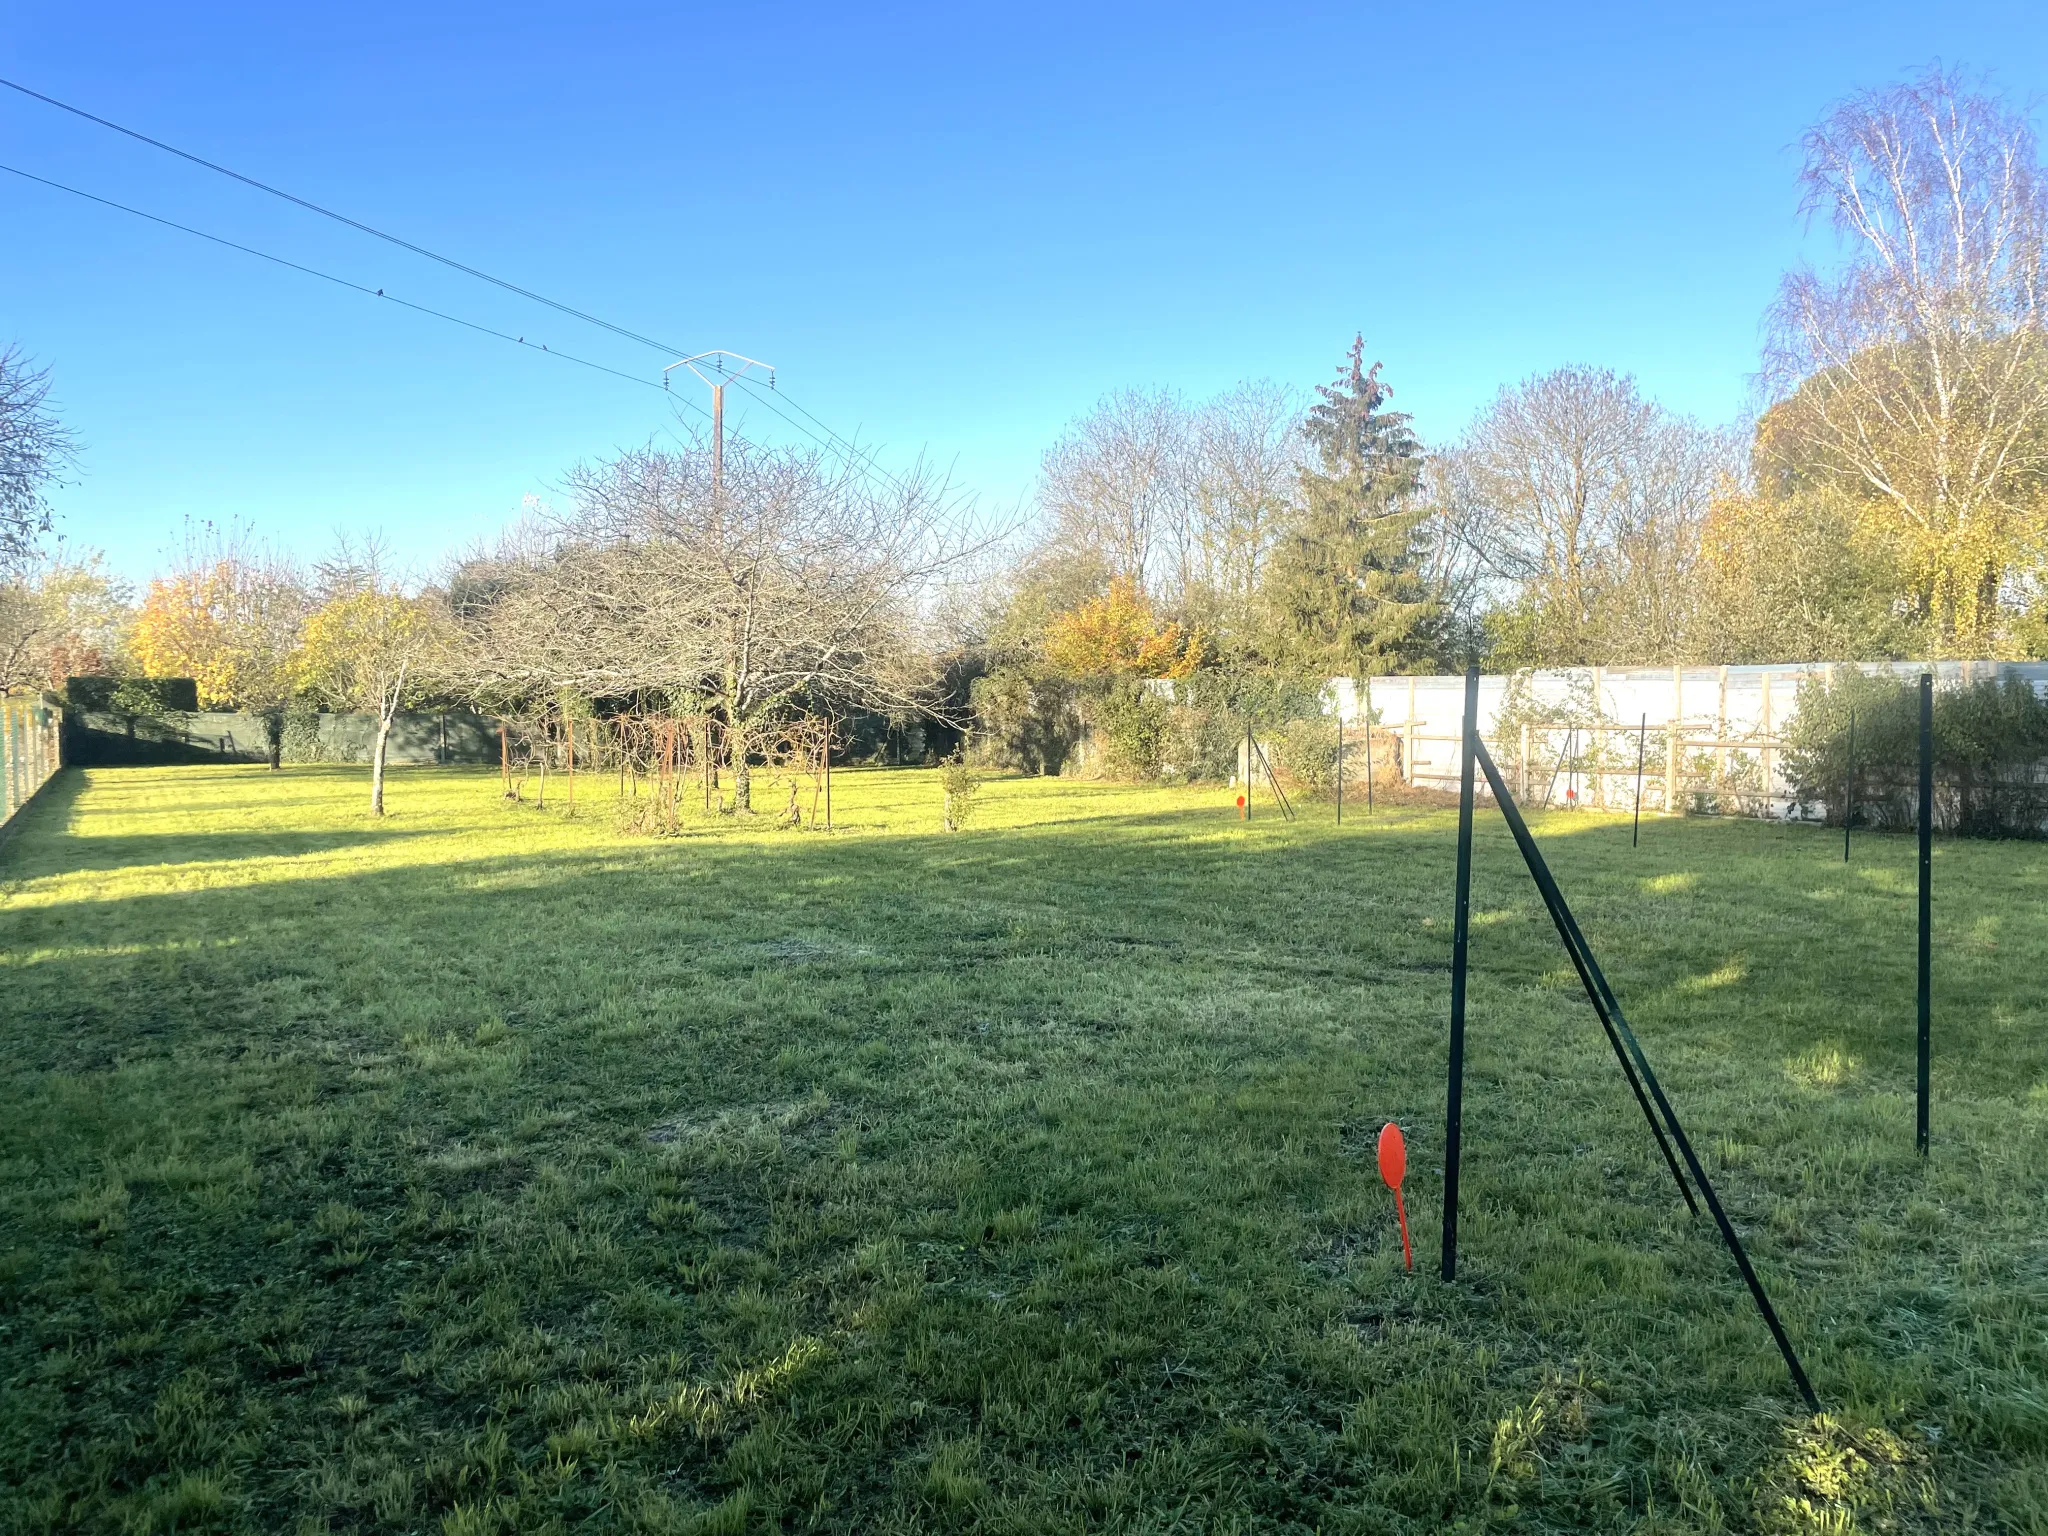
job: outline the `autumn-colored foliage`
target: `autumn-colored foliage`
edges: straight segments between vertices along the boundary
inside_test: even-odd
[[[201,709],[234,708],[279,719],[293,690],[293,669],[307,598],[301,575],[288,560],[238,542],[234,537],[210,534],[190,551],[181,569],[152,581],[136,618],[131,647],[147,677],[192,677]]]
[[[426,605],[414,598],[368,586],[333,597],[307,617],[294,671],[299,685],[310,695],[333,708],[374,713],[387,718],[399,709],[417,676],[418,662],[433,625]]]
[[[1045,642],[1045,658],[1056,670],[1075,678],[1176,678],[1189,676],[1201,662],[1205,641],[1199,630],[1188,630],[1175,621],[1160,622],[1132,580],[1118,576],[1103,594],[1051,620]]]
[[[230,563],[222,560],[210,567],[152,579],[135,623],[131,646],[147,677],[189,677],[195,680],[201,708],[214,708],[238,702],[236,647],[233,642],[235,585]]]

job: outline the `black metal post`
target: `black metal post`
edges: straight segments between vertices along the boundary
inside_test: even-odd
[[[1504,786],[1482,744],[1476,753],[1528,866],[1580,971],[1598,1011],[1609,1015],[1616,1035],[1623,1041],[1684,1160],[1795,1383],[1810,1410],[1817,1413],[1820,1403],[1757,1275],[1698,1158],[1570,912],[1562,894],[1520,816],[1504,793]]]
[[[1336,823],[1341,826],[1343,805],[1344,771],[1344,725],[1340,706],[1337,716],[1336,789]]]
[[[1641,798],[1641,792],[1645,761],[1646,746],[1647,715],[1645,711],[1641,716],[1639,726],[1639,756],[1635,787],[1634,810],[1634,819],[1632,829],[1632,847],[1637,846],[1639,838]]]
[[[1933,674],[1923,672],[1920,681],[1919,845],[1917,1024],[1917,1106],[1916,1139],[1918,1151],[1924,1156],[1929,1153],[1931,1021],[1931,844],[1933,817]]]
[[[1844,825],[1844,863],[1848,863],[1850,859],[1851,830],[1855,806],[1855,713],[1852,709],[1849,716],[1847,760],[1845,779]]]
[[[1368,796],[1368,817],[1372,816],[1374,811],[1373,728],[1374,721],[1371,701],[1370,682],[1369,677],[1366,684],[1365,701],[1366,745],[1367,751],[1366,772]]]
[[[1455,1280],[1462,1123],[1462,1088],[1467,980],[1479,673],[1475,663],[1467,670],[1460,752],[1460,803],[1456,869],[1451,994],[1451,1019],[1447,1087],[1441,1267],[1444,1282]]]

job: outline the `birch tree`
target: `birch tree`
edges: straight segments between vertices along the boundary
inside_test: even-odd
[[[2048,340],[2048,209],[2035,136],[2024,115],[1955,73],[1933,68],[1910,82],[1857,93],[1832,108],[1803,138],[1802,211],[1826,218],[1843,244],[1842,262],[1828,273],[1806,267],[1786,275],[1769,318],[1767,377],[1777,399],[1759,441],[1780,472],[1853,495],[1863,533],[1895,545],[1909,578],[1911,602],[1939,648],[1973,654],[1996,642],[2002,589],[2038,569],[2048,547],[2043,485],[2048,483]]]

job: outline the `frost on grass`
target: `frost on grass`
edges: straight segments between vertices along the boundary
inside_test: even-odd
[[[661,1145],[695,1140],[736,1141],[758,1136],[788,1134],[823,1120],[830,1110],[829,1101],[821,1094],[802,1099],[773,1101],[711,1109],[676,1115],[653,1126],[646,1132],[647,1140]]]

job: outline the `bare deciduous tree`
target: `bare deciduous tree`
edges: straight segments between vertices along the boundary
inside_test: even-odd
[[[1203,405],[1196,414],[1192,495],[1187,498],[1192,535],[1187,541],[1193,557],[1183,564],[1183,591],[1203,590],[1225,623],[1242,622],[1251,607],[1266,560],[1296,495],[1303,454],[1301,427],[1304,406],[1299,392],[1267,381],[1245,381]]]
[[[1475,530],[1479,549],[1496,575],[1518,582],[1542,584],[1581,621],[1590,616],[1594,573],[1602,551],[1620,534],[1634,493],[1634,463],[1655,422],[1656,406],[1638,393],[1633,380],[1603,369],[1566,367],[1502,390],[1457,448],[1457,471],[1480,518]]]
[[[1186,491],[1191,446],[1188,410],[1175,392],[1126,389],[1106,396],[1047,451],[1042,462],[1040,498],[1053,542],[1104,557],[1113,575],[1126,577],[1150,591],[1186,554],[1185,524],[1174,506]]]
[[[1201,404],[1191,405],[1173,392],[1126,390],[1107,396],[1071,426],[1043,459],[1039,495],[1048,554],[1099,561],[1106,577],[1128,577],[1165,609],[1223,628],[1244,620],[1264,560],[1295,497],[1302,458],[1302,400],[1297,392],[1267,381],[1245,381]]]
[[[75,461],[76,441],[49,408],[49,374],[32,366],[17,347],[0,347],[0,575],[18,571],[33,559],[39,537],[50,529],[51,515],[45,492]]]
[[[940,479],[921,467],[887,484],[870,472],[817,455],[727,442],[722,487],[713,487],[709,451],[642,449],[571,472],[572,511],[541,516],[515,545],[464,571],[456,609],[471,639],[470,669],[479,694],[572,691],[594,699],[656,695],[712,707],[726,723],[738,810],[751,809],[747,740],[777,713],[801,704],[928,714],[938,709],[930,650],[919,642],[928,599],[943,576],[972,556],[984,542]]]
[[[1861,92],[1838,104],[1804,137],[1803,208],[1826,216],[1849,249],[1838,271],[1789,273],[1771,314],[1766,378],[1779,400],[1762,441],[1790,474],[1814,474],[1864,504],[1866,528],[1896,542],[1938,644],[1967,650],[1985,644],[1997,622],[1999,592],[2019,564],[2044,555],[2043,489],[2048,480],[2048,293],[2048,211],[2034,135],[2024,115],[1938,67],[1909,83]]]
[[[1505,390],[1433,469],[1446,539],[1464,546],[1491,580],[1495,597],[1516,605],[1542,627],[1542,661],[1564,664],[1635,657],[1665,659],[1684,645],[1686,626],[1681,611],[1700,527],[1734,467],[1731,439],[1663,409],[1640,393],[1633,379],[1604,369],[1567,366]],[[1447,569],[1458,563],[1448,546],[1442,553]]]
[[[1672,663],[1696,659],[1705,640],[1703,626],[1709,624],[1698,572],[1702,535],[1717,500],[1741,484],[1744,457],[1740,438],[1734,432],[1707,428],[1658,408],[1656,423],[1641,445],[1631,493],[1616,530],[1599,609],[1602,650],[1623,659]]]

